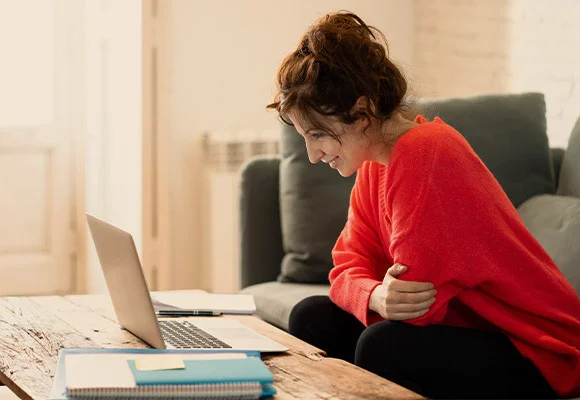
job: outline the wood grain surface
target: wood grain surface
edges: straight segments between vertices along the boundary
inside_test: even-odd
[[[108,296],[100,295],[76,295],[70,296],[16,297],[0,297],[0,381],[22,399],[47,399],[52,385],[59,348],[148,348],[147,344],[124,329],[117,323],[114,311]],[[373,374],[341,360],[325,357],[324,352],[253,316],[236,315],[228,317],[237,319],[261,333],[285,345],[290,349],[287,353],[261,356],[275,377],[275,386],[278,392],[275,398],[280,400],[395,399],[421,399],[419,395]]]

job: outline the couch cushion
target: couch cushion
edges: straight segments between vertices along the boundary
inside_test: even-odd
[[[515,206],[535,195],[554,192],[554,179],[546,130],[544,95],[537,93],[513,95],[489,95],[476,97],[422,101],[416,103],[417,109],[429,119],[437,114],[464,135],[497,179]],[[346,221],[349,197],[355,176],[346,179],[323,163],[313,165],[309,162],[304,141],[294,128],[285,126],[282,133],[282,159],[280,167],[280,202],[283,246],[285,251],[278,280],[284,282],[317,283],[328,283],[328,271],[332,268],[331,251]]]
[[[580,232],[580,199],[575,197],[552,195],[541,195],[530,199],[523,203],[517,210],[526,226],[552,258],[563,274],[580,295],[580,248],[579,244]]]
[[[558,191],[557,194],[580,197],[580,116],[574,125],[569,141],[568,146],[564,155],[560,172]]]
[[[312,165],[308,159],[304,140],[293,127],[284,126],[282,134],[282,160],[280,166],[280,202],[283,246],[286,253],[282,261],[279,280],[283,282],[328,283],[328,273],[332,265],[331,250],[346,222],[350,192],[354,182],[354,176],[346,179],[323,163]]]
[[[318,295],[328,295],[330,286],[317,284],[300,284],[273,282],[269,282],[261,284],[254,285],[243,289],[240,293],[253,294],[257,309],[257,315],[264,320],[278,327],[287,331],[290,313],[292,309],[298,302],[307,297]]]
[[[498,181],[514,206],[518,206],[526,200],[536,195],[555,192],[555,182],[546,128],[545,106],[544,95],[540,93],[527,93],[507,95],[485,95],[468,98],[462,98],[421,101],[417,103],[419,109],[429,120],[436,115],[460,132],[467,140]]]

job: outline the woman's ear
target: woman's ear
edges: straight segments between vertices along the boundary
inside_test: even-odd
[[[353,106],[350,111],[350,115],[354,118],[358,119],[362,118],[366,118],[370,123],[370,117],[376,114],[376,109],[374,104],[371,100],[364,96],[360,96],[357,100]]]

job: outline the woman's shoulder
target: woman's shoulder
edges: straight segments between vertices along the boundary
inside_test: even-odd
[[[453,128],[442,120],[439,116],[430,121],[420,114],[415,119],[416,125],[399,138],[399,139],[394,146],[411,146],[415,147],[420,146],[430,146],[437,142],[445,135],[455,132]]]
[[[470,150],[470,146],[462,135],[458,131],[438,117],[430,121],[421,115],[418,115],[415,120],[417,124],[398,139],[393,148],[391,159],[395,162],[400,159],[412,160],[416,162],[432,160],[436,152],[451,153],[461,152],[463,150]]]

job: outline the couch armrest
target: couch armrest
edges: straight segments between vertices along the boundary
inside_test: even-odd
[[[253,157],[242,166],[240,184],[240,235],[241,239],[240,270],[241,288],[256,284],[275,280],[280,272],[280,267],[284,252],[282,245],[279,194],[279,171],[280,159],[277,155]]]
[[[553,167],[555,176],[555,189],[557,189],[559,184],[559,176],[563,158],[565,153],[565,149],[561,148],[550,148],[551,152],[552,162]]]

